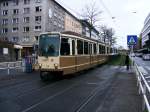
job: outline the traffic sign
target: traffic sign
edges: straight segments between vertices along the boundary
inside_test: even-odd
[[[137,43],[137,35],[128,35],[127,38],[127,44],[130,45],[136,45]]]

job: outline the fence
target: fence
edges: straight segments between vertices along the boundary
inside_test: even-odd
[[[15,62],[6,62],[0,63],[0,70],[7,70],[7,74],[10,74],[10,70],[13,69],[22,69],[23,67],[24,66],[22,61],[17,61]]]
[[[143,101],[143,103],[142,108],[144,112],[146,108],[147,112],[150,112],[150,101],[149,103],[150,95],[150,85],[149,87],[150,79],[150,74],[143,73],[140,69],[140,68],[137,64],[133,62],[135,73],[136,71],[137,85],[139,88],[139,94],[142,95]]]

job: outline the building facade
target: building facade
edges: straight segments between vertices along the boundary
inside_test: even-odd
[[[99,40],[100,39],[100,35],[99,32],[95,29],[97,28],[91,27],[90,23],[86,20],[80,20],[82,25],[82,35],[87,36],[85,37],[89,37],[93,39]],[[90,33],[91,33],[91,34],[90,35]]]
[[[71,31],[77,33],[82,34],[82,26],[79,20],[74,16],[67,11],[66,10],[65,17],[65,31]]]
[[[71,29],[72,31],[81,32],[75,27],[80,27],[78,23],[75,23],[76,19],[75,19],[67,13],[66,14],[66,9],[64,8],[58,3],[54,0],[2,0],[0,3],[0,13],[0,36],[2,39],[17,43],[23,46],[24,50],[23,49],[23,54],[27,55],[32,54],[33,50],[33,44],[36,44],[40,33],[45,32],[55,31],[60,32],[62,31]],[[70,16],[70,20],[75,22],[73,23],[75,28],[74,30],[72,26],[70,27],[66,19]]]
[[[150,13],[146,18],[144,22],[144,26],[142,32],[142,47],[145,48],[150,48]]]

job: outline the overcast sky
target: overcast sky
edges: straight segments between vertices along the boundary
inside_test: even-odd
[[[82,13],[82,11],[87,3],[88,5],[94,1],[96,2],[97,7],[100,7],[98,8],[104,12],[101,15],[102,20],[101,18],[100,24],[104,25],[104,24],[110,27],[114,28],[116,33],[115,36],[117,36],[117,42],[118,46],[121,45],[125,47],[127,46],[126,43],[127,43],[126,41],[127,35],[131,35],[131,34],[135,35],[139,35],[143,27],[145,18],[146,18],[150,11],[150,0],[57,0],[57,1],[77,16]],[[111,17],[111,16],[116,18],[113,21]],[[137,13],[132,13],[135,12]]]

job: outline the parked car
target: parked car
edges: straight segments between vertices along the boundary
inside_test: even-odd
[[[136,53],[135,56],[138,57],[142,57],[142,53]]]
[[[145,60],[150,60],[150,54],[143,54],[142,59]]]
[[[131,53],[131,57],[135,57],[135,54],[133,53]]]

